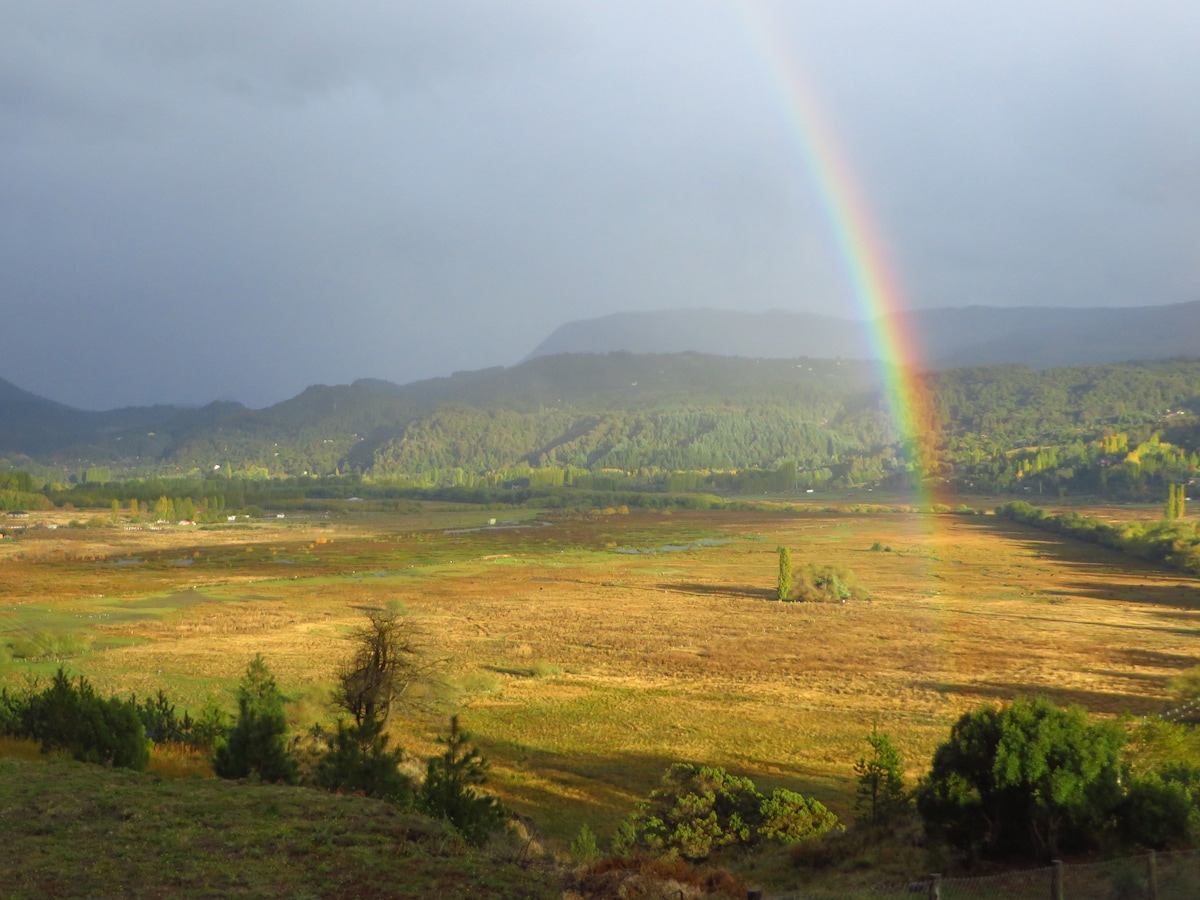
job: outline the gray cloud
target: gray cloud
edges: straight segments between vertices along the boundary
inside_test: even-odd
[[[90,407],[231,397],[255,404],[276,401],[313,382],[369,376],[402,380],[515,361],[562,321],[621,310],[704,306],[856,313],[827,220],[789,129],[789,118],[756,43],[743,2],[357,3],[349,9],[315,2],[95,3],[0,1],[0,292],[9,340],[0,376],[56,399]],[[1168,303],[1200,297],[1200,109],[1199,10],[1171,2],[973,4],[852,0],[773,6],[781,40],[805,68],[859,178],[913,305]]]

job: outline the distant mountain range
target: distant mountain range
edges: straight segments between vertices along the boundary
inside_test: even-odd
[[[0,380],[0,469],[43,466],[71,470],[111,466],[114,474],[245,472],[301,475],[352,469],[382,473],[493,471],[514,465],[687,470],[765,467],[790,458],[806,465],[878,452],[897,440],[860,327],[846,320],[782,312],[759,314],[693,310],[622,314],[561,327],[523,363],[398,385],[370,379],[339,386],[315,385],[288,400],[258,411],[227,401],[194,408],[161,405],[92,412],[73,409]],[[1171,409],[1200,409],[1200,303],[1131,309],[994,309],[928,310],[907,314],[933,365],[927,378],[946,427],[1035,444],[1049,421],[1069,430],[1155,422]],[[1138,358],[1151,361],[1127,365],[1110,363]]]
[[[108,465],[135,471],[206,471],[232,463],[239,471],[250,465],[290,474],[327,473],[336,468],[379,469],[508,465],[571,446],[575,464],[589,464],[604,455],[631,421],[651,410],[673,412],[699,404],[728,406],[731,416],[757,402],[802,409],[805,417],[828,420],[846,411],[844,401],[853,396],[853,410],[869,401],[878,376],[871,364],[812,360],[750,360],[694,354],[638,355],[620,353],[564,355],[535,359],[510,368],[492,368],[401,385],[366,379],[339,386],[315,385],[286,401],[258,411],[225,401],[198,408],[161,406],[86,413],[36,396],[0,379],[0,470],[29,461],[77,469]]]
[[[692,352],[762,358],[819,357],[869,360],[877,355],[869,337],[873,333],[906,333],[915,336],[925,367],[952,368],[970,365],[1021,364],[1037,368],[1086,365],[1200,355],[1200,301],[1166,306],[1111,308],[972,307],[916,310],[880,318],[869,323],[809,313],[778,311],[750,313],[711,309],[619,313],[565,324],[538,345],[528,358],[563,353],[602,353],[606,352],[661,353]]]

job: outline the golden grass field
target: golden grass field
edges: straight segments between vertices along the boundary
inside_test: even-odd
[[[793,511],[634,513],[627,515],[533,514],[433,507],[416,516],[361,514],[338,520],[292,518],[240,529],[129,531],[117,526],[49,531],[32,526],[21,539],[0,541],[0,644],[24,633],[73,631],[91,637],[91,650],[65,662],[105,691],[146,694],[162,686],[179,706],[196,708],[212,693],[231,704],[229,692],[253,653],[263,652],[289,697],[297,727],[333,717],[324,699],[360,607],[400,600],[409,611],[436,676],[391,723],[395,740],[419,755],[430,753],[434,734],[456,710],[493,762],[494,789],[551,837],[570,838],[585,821],[604,838],[674,760],[705,762],[753,776],[763,789],[784,786],[817,796],[847,820],[852,816],[854,769],[873,721],[892,736],[916,779],[958,714],[979,704],[1039,693],[1104,714],[1149,714],[1169,707],[1168,679],[1200,661],[1200,592],[1197,581],[1108,551],[988,516]],[[871,593],[871,600],[832,605],[772,601],[779,545],[791,548],[795,567],[811,562],[845,565]],[[0,657],[0,679],[12,684],[58,665]],[[462,531],[512,514],[529,527]],[[670,545],[689,548],[633,554]]]

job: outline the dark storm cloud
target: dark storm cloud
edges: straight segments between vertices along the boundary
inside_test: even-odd
[[[561,322],[620,310],[702,306],[855,312],[816,192],[788,131],[788,118],[741,2],[569,3],[55,2],[0,2],[0,287],[7,340],[0,376],[62,401],[88,406],[230,397],[261,405],[312,384],[371,376],[403,380],[516,361]],[[1195,91],[1200,14],[1181,4],[849,2],[773,6],[784,44],[801,60],[855,167],[913,304],[1139,304],[1195,299],[1200,285],[1200,102]]]

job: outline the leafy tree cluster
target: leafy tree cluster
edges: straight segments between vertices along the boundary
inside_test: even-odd
[[[917,790],[917,808],[930,836],[960,850],[970,858],[1019,856],[1044,859],[1066,852],[1092,850],[1122,843],[1159,848],[1186,845],[1195,835],[1200,770],[1185,764],[1138,771],[1122,754],[1126,736],[1119,724],[1091,721],[1080,708],[1060,709],[1044,699],[1018,700],[1003,709],[983,707],[960,718],[934,756],[931,771]]]
[[[770,486],[783,490],[796,488],[795,469],[818,469],[840,454],[855,455],[883,442],[886,418],[881,411],[859,425],[839,418],[836,407],[814,409],[756,404],[747,406],[693,407],[641,410],[550,410],[526,412],[464,408],[442,409],[428,418],[408,423],[402,432],[377,450],[371,468],[376,475],[394,472],[413,474],[462,470],[477,476],[502,471],[523,463],[535,469],[613,469],[626,472],[649,468],[669,471],[775,469],[781,460],[792,460],[791,477],[777,478]]]
[[[23,471],[0,471],[0,491],[9,491],[25,493],[35,493],[34,481],[30,473]]]
[[[1120,431],[1157,424],[1165,414],[1187,407],[1196,400],[1196,384],[1200,382],[1200,358],[1086,367],[1070,367],[1038,370],[1016,365],[975,367],[937,372],[925,376],[939,430],[948,438],[972,435],[995,446],[1012,448],[1066,443],[1082,434],[1110,428]]]
[[[52,505],[48,498],[41,494],[12,490],[0,490],[0,511],[13,510],[41,510],[50,508]]]
[[[859,600],[869,599],[869,593],[858,581],[855,575],[844,566],[809,563],[799,570],[790,599],[812,602],[828,602],[843,603],[850,599]]]
[[[0,511],[13,510],[37,510],[48,508],[50,504],[45,496],[37,492],[38,488],[29,472],[18,470],[13,471],[0,471]]]
[[[814,838],[839,827],[836,816],[817,801],[780,788],[767,797],[761,794],[750,779],[729,774],[722,768],[679,763],[672,765],[663,776],[662,783],[620,826],[612,846],[617,853],[643,852],[661,857],[701,861],[725,847],[754,847],[768,841],[791,844]]]
[[[1143,436],[1105,430],[1087,442],[1078,438],[1067,443],[1015,448],[994,447],[985,453],[964,439],[952,457],[957,485],[961,488],[985,489],[996,492],[1077,493],[1099,493],[1119,498],[1147,499],[1158,494],[1164,487],[1193,478],[1200,466],[1200,454],[1191,440],[1191,448],[1163,440],[1163,433],[1154,430]],[[1131,450],[1129,442],[1136,439]]]
[[[1184,522],[1178,519],[1143,523],[1111,523],[1070,512],[1056,515],[1022,501],[999,506],[995,513],[1010,519],[1077,539],[1098,544],[1193,574],[1200,574],[1200,524]]]

